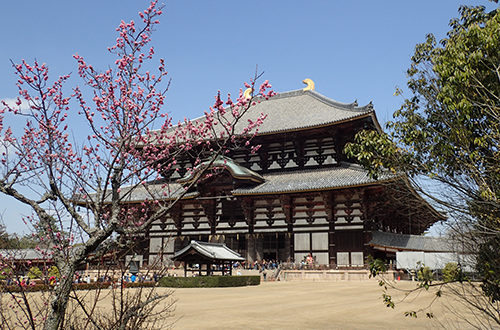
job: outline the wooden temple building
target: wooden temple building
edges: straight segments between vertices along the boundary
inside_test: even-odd
[[[170,259],[193,240],[225,244],[250,262],[259,260],[300,261],[311,253],[318,264],[342,267],[364,267],[368,255],[390,259],[394,257],[394,251],[377,241],[377,245],[370,244],[374,232],[421,235],[430,225],[443,218],[403,183],[403,179],[395,175],[382,175],[376,180],[369,177],[364,169],[343,153],[344,147],[361,129],[381,130],[372,103],[361,107],[356,103],[341,103],[322,95],[310,88],[305,89],[281,93],[256,105],[253,113],[263,113],[268,115],[251,143],[262,146],[255,154],[244,148],[232,150],[211,165],[221,169],[217,174],[200,182],[178,203],[166,218],[156,222],[145,235],[141,253],[144,263],[157,258]],[[192,166],[187,159],[170,171],[165,179],[176,185],[183,186],[191,180],[185,168]],[[132,202],[141,202],[141,191],[131,194]]]
[[[179,261],[184,263],[184,276],[186,277],[188,271],[195,272],[200,276],[204,273],[209,276],[215,273],[219,272],[223,275],[232,275],[232,269],[233,263],[245,261],[245,259],[222,243],[212,243],[195,241],[191,241],[189,245],[176,252],[172,258],[173,261]],[[189,266],[194,264],[197,265],[197,269],[189,269]],[[215,268],[211,266],[219,266]]]

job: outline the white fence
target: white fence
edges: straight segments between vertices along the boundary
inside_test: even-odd
[[[424,266],[429,267],[433,270],[439,269],[443,269],[447,263],[454,262],[461,265],[462,269],[467,272],[472,272],[474,269],[474,256],[454,253],[421,252],[396,252],[396,267],[399,269],[405,269],[409,270],[416,269],[419,263]]]

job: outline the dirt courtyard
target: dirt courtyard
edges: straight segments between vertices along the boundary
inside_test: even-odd
[[[415,310],[428,305],[435,295],[431,293],[423,294],[396,305],[395,309],[385,307],[382,302],[382,288],[374,281],[332,281],[326,282],[297,281],[293,282],[265,282],[258,286],[234,288],[211,288],[175,289],[174,298],[177,299],[173,320],[175,329],[351,329],[461,328],[471,328],[468,324],[458,319],[453,312],[465,312],[454,309],[459,308],[452,298],[445,295],[434,303],[431,310],[435,315],[435,319],[429,319],[422,315],[415,319],[403,316],[405,311]],[[404,282],[401,287],[414,288],[416,283]],[[393,296],[400,298],[405,295],[394,291]]]

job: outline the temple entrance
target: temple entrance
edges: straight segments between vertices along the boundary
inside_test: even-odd
[[[226,234],[225,237],[224,242],[228,248],[239,253],[240,255],[245,256],[246,256],[247,250],[247,243],[246,236],[242,234]]]
[[[286,241],[287,237],[286,237],[285,233],[264,233],[262,241],[263,242],[262,246],[263,248],[262,253],[263,259],[267,260],[286,261],[289,256],[289,251],[285,251]]]

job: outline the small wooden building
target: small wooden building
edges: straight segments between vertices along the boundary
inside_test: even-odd
[[[0,259],[3,266],[10,267],[14,266],[16,272],[22,273],[27,271],[32,267],[37,267],[42,270],[55,264],[52,258],[52,252],[47,249],[0,249]]]
[[[221,272],[222,275],[232,275],[232,267],[234,262],[246,260],[236,252],[228,248],[225,244],[217,243],[211,243],[195,241],[191,241],[190,244],[174,254],[173,261],[179,261],[184,263],[184,273],[187,277],[187,271],[197,271],[200,276],[204,270],[207,276],[215,272]],[[197,265],[197,269],[188,266],[196,264]],[[216,265],[215,269],[211,268]]]

